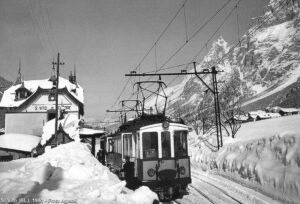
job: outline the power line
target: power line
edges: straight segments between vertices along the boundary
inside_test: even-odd
[[[155,73],[163,69],[163,68],[173,57],[177,55],[177,53],[181,51],[181,49],[183,49],[187,43],[188,43],[209,23],[219,14],[219,12],[223,10],[232,0],[229,0],[209,18],[196,32],[184,43],[166,60]],[[234,10],[234,8],[233,8],[226,17],[222,24],[221,24],[212,36],[208,41],[210,41],[212,38],[218,31],[229,17]],[[194,57],[194,58],[189,64],[193,62],[196,57]],[[237,4],[235,5],[238,5],[239,4],[241,0],[239,0]],[[153,77],[152,76],[147,79],[148,80],[149,80]],[[148,88],[152,86],[150,84],[147,88]],[[206,45],[208,43],[207,41]]]
[[[229,0],[224,4],[207,20],[206,20],[204,24],[198,28],[196,32],[185,42],[166,60],[160,67],[156,72],[156,73],[162,69],[164,69],[162,68],[178,54],[186,45],[187,44],[205,27],[228,5],[232,0]],[[153,77],[149,77],[147,80],[151,79]],[[148,88],[151,86],[150,84]]]
[[[175,15],[167,25],[160,35],[159,36],[155,42],[151,47],[146,53],[143,58],[142,58],[138,64],[134,69],[135,71],[139,68],[140,68],[141,65],[146,58],[150,53],[152,50],[160,40],[164,34],[168,29],[170,25],[171,25],[178,15],[184,6],[186,4],[187,0],[185,0],[181,7],[180,7]]]
[[[264,19],[262,23],[251,30],[251,32],[249,32],[246,36],[246,37],[250,37],[252,35],[257,31],[261,28],[260,27],[264,25],[267,21],[271,19],[271,18],[274,14],[274,13],[268,17]],[[227,57],[240,43],[242,39],[239,39],[239,42],[232,47],[223,57],[222,55],[222,58],[218,60],[215,64],[218,64],[226,58],[224,57]],[[280,3],[278,7],[275,9],[278,9],[275,14],[277,14],[280,10],[280,9],[287,3],[283,4]]]
[[[228,0],[212,17],[205,22],[205,24],[200,27],[188,40],[189,42],[195,35],[196,37],[197,33],[201,31],[201,29],[205,27],[221,10],[225,8],[225,6],[232,0]],[[224,20],[214,33],[211,36],[208,40],[206,44],[207,47],[207,44],[214,36],[220,29],[224,24],[226,21],[230,16],[234,10],[235,9],[237,9],[237,5],[239,4],[241,0],[239,0],[235,6],[233,8],[228,14],[225,18]],[[163,67],[164,65],[170,61],[170,59],[174,57],[186,44],[185,42],[176,52],[172,55],[168,59],[158,70],[156,68],[155,73],[156,73],[159,71],[175,67],[183,66],[181,65],[177,65],[172,67],[164,68]],[[194,61],[199,54],[204,50],[205,46],[204,45],[191,61]],[[232,49],[224,55],[216,64],[217,64],[225,58],[228,54],[234,50],[235,49]],[[263,23],[255,28],[251,34],[253,34],[259,27],[265,23],[264,21]],[[178,78],[178,76],[177,75],[169,84],[168,82],[168,86],[170,84]],[[137,92],[135,92],[129,97],[131,98]],[[238,42],[238,44],[234,46],[234,48],[239,44]],[[147,73],[154,72],[152,71],[151,71]],[[186,63],[187,65],[191,63]],[[281,6],[283,6],[282,4]],[[148,86],[147,88],[149,88]],[[266,22],[266,19],[265,20]],[[140,67],[140,64],[139,65]]]
[[[165,65],[182,49],[184,48],[187,43],[191,40],[209,23],[219,14],[219,12],[223,10],[232,0],[228,0],[225,4],[224,3],[220,9],[219,9],[198,29],[197,30],[189,39],[187,39],[185,43],[184,43],[167,59],[163,65],[162,64],[158,70],[156,67],[155,73],[162,70]],[[154,46],[155,48],[156,44],[160,39],[164,32],[163,32],[159,37],[157,41],[154,44],[149,50],[145,56],[139,64],[134,70],[136,70],[141,64],[141,63],[147,56],[153,48]],[[171,24],[179,13],[182,8],[183,8],[186,1],[185,2],[168,25],[167,27]],[[171,83],[178,77],[178,76],[171,81]],[[148,80],[152,78],[152,76],[147,79]],[[151,87],[151,85],[150,84],[147,88]],[[191,63],[187,63],[187,65],[189,64]],[[131,95],[130,100],[132,97]],[[227,16],[226,20],[228,18]],[[230,14],[232,13],[231,11]],[[166,67],[165,69],[167,69]],[[137,93],[136,91],[135,93]]]
[[[239,0],[237,3],[230,11],[226,16],[222,22],[214,32],[209,38],[204,45],[197,53],[193,58],[191,61],[191,62],[195,61],[195,60],[198,56],[204,49],[205,47],[207,51],[207,45],[211,39],[215,36],[225,23],[231,15],[235,9],[236,7],[242,0]]]
[[[202,47],[198,53],[197,51],[197,53],[191,61],[191,62],[195,60],[198,55],[203,51],[206,46],[207,49],[207,44],[215,35],[221,28],[225,23],[231,15],[241,1],[242,0],[239,0],[235,6],[231,10],[225,18],[223,22],[219,25],[215,32],[213,33],[205,44],[206,45]],[[265,22],[264,21],[261,25],[257,26],[257,28],[250,34],[252,34],[260,27],[268,20],[270,19],[265,19]],[[180,76],[175,77],[169,84],[168,82],[168,86],[170,84],[178,78]],[[240,40],[239,38],[239,43],[234,46],[235,47],[240,44]],[[235,49],[232,49],[228,52],[231,52]],[[227,56],[230,53],[226,53]],[[283,5],[280,6],[283,7]],[[169,94],[168,98],[170,96]],[[217,62],[216,64],[218,64]]]
[[[135,68],[134,69],[135,72],[138,68],[139,72],[140,72],[141,65],[146,58],[150,53],[155,46],[155,49],[157,44],[165,33],[176,18],[184,6],[186,4],[187,0],[185,0],[181,7],[178,10],[174,16],[159,36],[155,42],[151,47],[146,53]],[[115,106],[117,102],[120,98],[122,94],[126,88],[130,80],[130,78],[129,78],[123,88],[121,92],[117,98],[113,105],[110,109]],[[155,61],[157,67],[157,56],[156,56],[155,57]],[[105,114],[104,118],[106,118],[106,115],[108,114]],[[131,95],[130,100],[132,97]],[[155,52],[155,54],[156,55],[156,51]]]

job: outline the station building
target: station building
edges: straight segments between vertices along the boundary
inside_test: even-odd
[[[50,78],[39,80],[30,80],[26,81],[22,80],[21,70],[20,67],[17,79],[13,86],[9,87],[4,93],[0,105],[0,109],[5,112],[5,134],[15,133],[41,136],[44,124],[48,121],[56,117],[55,105],[56,101],[56,78],[55,69],[53,66]],[[59,109],[64,108],[69,114],[73,114],[80,118],[84,113],[84,103],[83,88],[77,83],[76,76],[76,71],[70,73],[69,80],[59,76],[58,101],[58,105]]]

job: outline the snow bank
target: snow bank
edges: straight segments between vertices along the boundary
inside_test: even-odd
[[[76,142],[72,142],[52,149],[39,157],[25,160],[24,166],[0,173],[0,197],[7,199],[7,202],[14,200],[19,201],[23,200],[31,202],[37,201],[41,202],[52,201],[58,203],[68,202],[77,203],[146,203],[144,204],[152,203],[154,199],[157,199],[157,195],[146,187],[142,187],[133,192],[127,194],[123,193],[126,183],[125,181],[120,181],[117,176],[111,173],[108,168],[100,164],[91,154],[86,144]]]
[[[76,115],[70,114],[66,114],[62,120],[58,120],[58,124],[57,129],[61,125],[63,129],[70,137],[76,141],[80,141],[79,132],[79,123],[80,121]],[[50,139],[55,132],[54,133],[55,125],[55,118],[44,124],[43,131],[41,143],[43,145]]]
[[[228,176],[247,183],[251,186],[255,184],[263,191],[277,197],[283,196],[290,201],[298,203],[300,196],[300,146],[299,115],[292,116],[273,119],[245,124],[241,129],[236,139],[225,137],[224,147],[218,151],[214,151],[215,137],[201,136],[194,135],[190,140],[190,151],[192,164],[197,168],[207,171],[213,171],[223,175]]]
[[[285,132],[269,138],[264,138],[254,142],[248,142],[239,144],[229,145],[222,149],[216,158],[216,167],[226,172],[229,171],[237,174],[246,179],[257,182],[264,186],[270,186],[279,191],[290,194],[294,196],[300,197],[300,137],[291,132]]]

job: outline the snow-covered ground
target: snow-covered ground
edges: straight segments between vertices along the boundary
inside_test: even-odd
[[[300,115],[295,115],[278,118],[248,123],[243,124],[235,139],[224,137],[224,145],[219,151],[214,152],[211,148],[215,138],[194,135],[190,140],[190,150],[192,163],[197,172],[207,172],[223,176],[257,190],[281,202],[300,203]]]
[[[213,147],[214,137],[191,135],[189,142],[189,146],[192,164],[192,183],[189,187],[189,194],[175,201],[179,203],[264,203],[300,203],[300,115],[293,115],[284,117],[246,123],[242,125],[235,139],[224,137],[224,146],[218,151],[214,151]],[[117,176],[111,173],[108,168],[100,164],[91,154],[87,145],[77,141],[50,149],[44,154],[36,158],[29,158],[0,163],[0,202],[6,203],[16,201],[31,203],[36,201],[40,202],[59,203],[150,203],[158,196],[146,187],[141,187],[134,191],[127,189],[124,181],[120,181]]]
[[[273,199],[253,189],[247,187],[239,183],[235,182],[231,180],[218,175],[207,173],[209,172],[203,172],[198,169],[192,168],[192,183],[189,187],[189,195],[185,196],[181,199],[176,200],[177,203],[188,204],[204,204],[219,203],[234,204],[238,203],[251,204],[257,203],[262,204],[276,204],[281,202]]]
[[[100,164],[91,154],[89,149],[86,144],[78,142],[72,142],[52,149],[37,158],[32,158],[17,160],[11,162],[1,163],[0,168],[0,203],[18,202],[35,203],[127,203],[152,203],[154,199],[157,199],[157,195],[151,191],[146,187],[141,187],[135,191],[131,191],[125,188],[126,182],[118,180],[117,176],[111,173],[108,168]]]

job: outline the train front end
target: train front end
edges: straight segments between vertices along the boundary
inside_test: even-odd
[[[148,186],[158,194],[160,200],[171,200],[182,196],[186,191],[187,186],[191,181],[190,159],[188,155],[188,146],[187,142],[188,130],[188,126],[182,124],[176,123],[163,122],[161,123],[145,126],[140,129],[139,137],[139,156],[137,160],[137,168],[138,180],[144,185]]]

